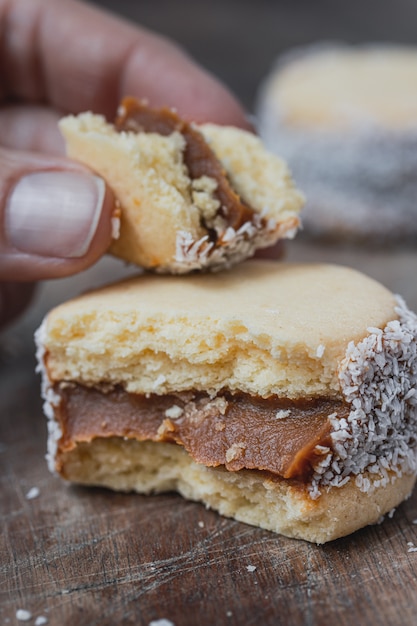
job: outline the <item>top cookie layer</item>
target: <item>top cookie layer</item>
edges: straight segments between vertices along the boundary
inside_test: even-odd
[[[265,397],[272,394],[293,398],[315,395],[336,396],[340,390],[338,368],[345,355],[349,342],[358,343],[369,334],[368,327],[383,329],[389,320],[397,319],[395,299],[389,291],[374,281],[351,269],[328,265],[293,265],[259,261],[246,263],[227,273],[201,276],[165,277],[142,276],[89,293],[58,307],[50,313],[40,337],[42,349],[46,351],[46,365],[51,380],[72,380],[88,384],[120,384],[129,391],[140,393],[165,393],[190,389],[200,389],[214,392],[227,388]]]

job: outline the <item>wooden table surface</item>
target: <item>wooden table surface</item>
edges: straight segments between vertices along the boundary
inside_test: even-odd
[[[146,497],[70,487],[48,473],[45,462],[46,430],[39,394],[39,379],[34,373],[33,332],[48,308],[87,287],[127,274],[121,263],[105,258],[93,269],[75,278],[44,284],[32,309],[20,322],[0,337],[0,624],[17,624],[16,610],[30,611],[32,625],[43,615],[50,626],[145,625],[165,618],[177,626],[276,626],[370,625],[409,626],[417,624],[417,551],[417,492],[400,507],[392,518],[323,547],[289,539],[223,518],[199,504],[187,502],[174,494]],[[116,9],[124,15],[177,38],[202,62],[232,86],[249,108],[253,105],[257,85],[281,48],[318,39],[381,40],[415,41],[416,5],[408,0],[344,2],[338,0],[284,1],[215,0],[211,2],[156,0],[146,2],[97,0],[97,4]],[[289,260],[338,262],[358,267],[405,297],[410,307],[417,311],[417,250],[385,250],[321,245],[298,240],[287,246]],[[34,487],[40,492],[34,499],[27,496]]]

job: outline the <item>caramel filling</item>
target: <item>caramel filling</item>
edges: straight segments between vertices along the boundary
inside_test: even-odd
[[[54,391],[60,396],[60,403],[56,411],[56,418],[61,426],[63,435],[58,443],[57,470],[62,468],[62,456],[82,442],[89,442],[96,438],[120,437],[142,441],[168,442],[183,446],[195,461],[209,467],[224,466],[231,471],[246,469],[262,470],[286,479],[308,480],[316,463],[326,454],[331,446],[331,427],[328,416],[336,411],[340,419],[349,417],[348,405],[334,399],[319,398],[296,401],[274,397],[264,399],[240,393],[235,395],[227,392],[212,399],[202,392],[187,392],[163,396],[130,394],[118,387],[107,392],[71,383],[55,385]]]
[[[176,131],[180,132],[185,139],[184,162],[187,168],[191,179],[196,180],[204,176],[210,177],[216,181],[217,187],[213,192],[213,197],[220,202],[219,214],[225,219],[228,225],[237,231],[244,223],[253,221],[255,210],[243,202],[237,193],[232,189],[226,173],[221,163],[200,132],[189,123],[181,118],[172,110],[166,107],[159,110],[152,109],[142,102],[131,97],[123,99],[119,114],[115,121],[115,126],[118,131],[127,131],[151,133],[156,133],[166,136]],[[215,238],[215,233],[209,234]]]

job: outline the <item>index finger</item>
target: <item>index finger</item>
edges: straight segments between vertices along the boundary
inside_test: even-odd
[[[210,121],[247,127],[249,126],[242,108],[228,90],[207,72],[197,65],[177,46],[163,38],[90,6],[70,0],[33,0],[29,3],[25,0],[0,1],[0,16],[4,32],[3,48],[1,52],[3,71],[2,98],[47,103],[60,111],[74,113],[90,109],[112,118],[123,95],[147,98],[152,106],[166,105],[175,107],[183,116],[196,121]]]

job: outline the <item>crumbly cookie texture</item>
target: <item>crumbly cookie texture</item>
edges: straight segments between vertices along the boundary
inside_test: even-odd
[[[286,165],[281,159],[267,152],[258,138],[243,130],[206,124],[194,127],[202,133],[220,161],[236,193],[256,211],[252,219],[247,220],[236,229],[229,225],[214,194],[217,184],[209,174],[192,181],[184,161],[185,139],[177,130],[166,136],[153,132],[118,131],[101,116],[85,113],[75,117],[71,116],[61,119],[60,128],[65,139],[69,156],[88,165],[104,177],[113,189],[121,205],[121,225],[119,238],[111,244],[110,252],[126,260],[159,272],[183,273],[203,269],[218,270],[232,265],[254,254],[256,249],[273,245],[279,238],[293,238],[299,225],[299,212],[303,203],[303,196],[295,189]]]
[[[394,296],[375,281],[351,269],[332,265],[302,265],[259,261],[246,262],[225,273],[187,276],[157,276],[146,274],[81,296],[54,309],[47,318],[46,348],[48,352],[48,370],[53,380],[67,380],[93,385],[104,383],[112,385],[121,384],[128,392],[165,394],[194,389],[216,394],[223,389],[265,397],[275,395],[292,398],[339,395],[338,367],[345,355],[348,341],[359,342],[365,337],[369,326],[384,328],[389,321],[396,318]]]
[[[378,45],[353,46],[330,44],[321,44],[293,50],[282,56],[263,84],[258,100],[259,131],[269,149],[281,155],[288,161],[295,179],[306,194],[307,202],[303,215],[304,232],[315,236],[350,239],[357,241],[414,241],[417,235],[416,221],[417,163],[417,49],[413,47]]]
[[[223,467],[211,468],[195,463],[181,447],[166,443],[144,442],[115,438],[94,440],[89,444],[80,444],[67,455],[62,474],[67,480],[81,484],[103,486],[119,491],[133,491],[145,494],[176,491],[188,499],[201,502],[225,516],[287,536],[322,544],[346,535],[369,524],[379,523],[381,518],[409,496],[415,480],[413,474],[405,474],[401,477],[396,477],[385,487],[378,486],[371,494],[360,491],[353,480],[338,488],[328,488],[315,500],[311,499],[305,491],[283,480],[272,480],[259,472],[243,470],[236,472],[225,471]]]

